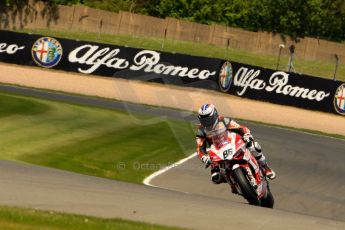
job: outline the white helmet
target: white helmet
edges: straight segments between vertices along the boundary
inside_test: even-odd
[[[219,116],[217,110],[213,104],[203,104],[200,108],[198,112],[198,117],[201,124],[201,125],[207,129],[211,130],[211,129],[215,128],[218,123]]]

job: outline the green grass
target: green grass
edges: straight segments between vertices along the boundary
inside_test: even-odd
[[[0,98],[0,117],[4,117],[10,115],[33,115],[42,113],[48,110],[50,108],[43,104],[37,103],[33,103],[32,101],[28,100],[15,98],[4,95]]]
[[[226,48],[216,46],[203,43],[164,39],[148,37],[128,35],[113,35],[84,32],[61,31],[46,29],[38,29],[34,30],[30,29],[18,30],[20,32],[27,32],[41,34],[50,36],[89,41],[125,46],[157,50],[187,54],[199,56],[212,57],[227,59],[238,62],[274,69],[276,68],[277,60],[277,55],[266,55],[247,52],[242,50],[232,49],[226,50]],[[327,78],[333,78],[335,66],[335,62],[319,61],[310,61],[296,58],[294,64],[296,71],[300,73]],[[283,70],[287,70],[288,56],[286,55],[282,55],[278,69]],[[345,79],[345,65],[339,65],[337,74],[337,78],[344,81]]]
[[[194,130],[190,123],[180,121],[166,120],[144,115],[130,115],[124,112],[77,105],[15,95],[0,93],[0,108],[7,113],[0,113],[0,150],[0,159],[6,159],[27,162],[92,175],[124,181],[139,183],[147,176],[153,172],[174,162],[194,151]],[[25,104],[31,105],[29,107],[21,106]]]
[[[0,207],[0,229],[3,230],[70,230],[166,230],[181,229],[177,228],[167,227],[139,222],[130,221],[119,219],[105,219],[87,216],[67,214],[52,212],[40,211],[32,209],[24,209],[5,207]]]

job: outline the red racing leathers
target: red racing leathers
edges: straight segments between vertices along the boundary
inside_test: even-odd
[[[212,142],[211,138],[208,138],[206,132],[205,133],[205,128],[200,125],[199,126],[196,134],[197,150],[198,157],[201,158],[205,155],[207,155],[207,143],[209,146],[213,143]],[[246,126],[240,125],[238,123],[231,119],[226,117],[220,116],[219,117],[219,122],[223,122],[225,126],[229,131],[237,133],[243,137],[243,136],[247,135],[251,135],[249,130]]]

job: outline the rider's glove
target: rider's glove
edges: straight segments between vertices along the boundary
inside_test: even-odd
[[[211,162],[210,157],[205,155],[201,157],[201,161],[205,164],[205,168],[208,168],[210,166]]]
[[[250,134],[245,134],[243,137],[243,139],[247,146],[251,146],[253,141],[254,141],[253,136]]]

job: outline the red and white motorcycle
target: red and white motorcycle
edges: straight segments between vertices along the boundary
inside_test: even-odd
[[[243,196],[250,204],[264,207],[273,208],[274,202],[273,196],[269,188],[269,184],[264,172],[261,168],[253,155],[251,154],[241,136],[233,132],[228,131],[225,127],[219,127],[207,134],[211,137],[213,143],[210,147],[209,154],[212,164],[219,167],[221,175],[225,178],[229,185],[233,185],[236,189],[238,194]]]

